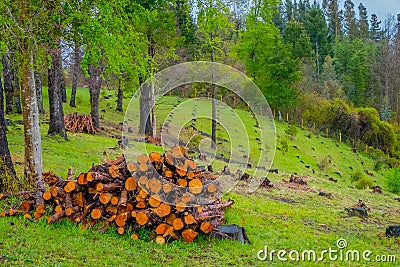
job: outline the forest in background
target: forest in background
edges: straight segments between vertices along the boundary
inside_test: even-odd
[[[41,148],[38,113],[44,112],[43,101],[49,101],[49,135],[60,135],[67,139],[62,102],[69,102],[71,106],[77,105],[75,97],[77,86],[87,85],[90,94],[91,112],[96,126],[100,127],[98,104],[102,88],[116,88],[118,92],[118,110],[122,112],[122,101],[133,94],[140,84],[159,70],[178,63],[199,60],[225,63],[246,73],[261,89],[273,110],[292,114],[291,121],[318,131],[329,132],[329,136],[342,139],[357,149],[367,146],[375,147],[395,158],[400,158],[398,143],[400,111],[399,101],[400,77],[400,16],[377,17],[361,3],[357,8],[351,0],[345,0],[343,10],[337,0],[324,0],[322,5],[307,0],[299,2],[270,0],[231,1],[217,0],[201,1],[165,0],[131,1],[124,0],[110,1],[97,0],[89,1],[4,1],[0,2],[0,23],[3,37],[0,41],[0,51],[2,59],[1,104],[0,108],[2,172],[15,177],[8,149],[4,114],[16,112],[24,114],[25,148],[25,175],[30,184],[41,186]],[[214,88],[213,97],[223,96],[228,104],[236,103],[236,96],[222,88]],[[192,87],[191,95],[178,89],[175,93],[189,97],[195,95],[208,95],[208,87],[201,85]],[[146,133],[155,135],[153,119],[146,120]],[[42,84],[49,86],[48,100],[42,98]],[[72,95],[66,96],[65,83],[72,85]],[[396,160],[391,167],[397,166]]]

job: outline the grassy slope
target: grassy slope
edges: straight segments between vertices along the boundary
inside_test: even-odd
[[[383,172],[376,172],[374,180],[385,189],[383,195],[370,194],[369,190],[355,190],[349,179],[351,174],[350,165],[355,170],[373,169],[373,161],[362,155],[355,155],[347,145],[341,144],[337,146],[332,140],[321,137],[306,137],[306,132],[299,129],[298,137],[289,142],[289,151],[284,155],[278,150],[274,162],[274,167],[279,168],[280,174],[268,176],[277,187],[272,190],[260,189],[251,194],[247,193],[245,184],[241,183],[225,197],[233,198],[236,202],[226,213],[226,222],[245,226],[252,245],[242,245],[237,242],[212,240],[202,236],[190,245],[180,241],[161,246],[145,241],[131,241],[128,235],[118,236],[112,228],[103,234],[96,233],[94,229],[83,229],[65,221],[48,226],[44,220],[39,222],[29,222],[17,217],[0,219],[0,263],[12,266],[46,266],[50,265],[77,266],[84,264],[91,266],[154,266],[186,266],[190,265],[223,266],[267,265],[257,259],[257,252],[266,245],[271,249],[313,249],[320,251],[329,247],[335,248],[336,239],[344,238],[348,241],[349,249],[370,249],[376,254],[395,254],[400,262],[399,242],[379,236],[390,222],[399,222],[400,203],[393,200],[394,195],[386,193]],[[43,143],[43,157],[45,170],[52,170],[64,176],[69,166],[73,166],[75,173],[88,170],[92,163],[100,163],[104,158],[104,151],[114,156],[122,151],[108,149],[116,146],[118,140],[107,137],[106,133],[94,136],[83,134],[69,134],[70,141],[66,142],[60,138],[46,137],[47,125],[42,123]],[[23,131],[20,125],[15,124],[10,127],[8,136],[11,150],[18,173],[22,176],[23,148]],[[370,218],[366,220],[344,217],[343,208],[354,205],[361,198],[371,207]],[[311,176],[308,190],[291,189],[279,182],[293,172]],[[123,114],[113,111],[116,97],[109,100],[102,100],[101,109],[107,110],[104,114],[105,121],[117,124],[123,120]],[[330,154],[333,160],[327,172],[313,174],[305,165],[309,165],[317,171],[317,161]],[[79,89],[77,111],[89,114],[87,89]],[[177,100],[166,97],[158,111],[160,123]],[[254,122],[247,112],[239,111],[240,116],[249,129],[253,129]],[[334,194],[332,200],[318,196],[318,189]],[[277,135],[283,136],[286,125],[277,122]],[[251,142],[251,155],[257,154],[257,144]],[[337,184],[330,182],[326,175],[339,179]],[[255,131],[249,131],[250,141],[258,135]],[[332,262],[330,266],[344,266],[344,262]],[[65,105],[65,113],[70,113],[76,110]],[[20,115],[8,116],[13,121],[20,119]],[[144,230],[140,235],[144,240],[149,236]],[[216,162],[213,167],[220,169],[223,164]],[[286,266],[276,260],[272,263],[277,266]],[[315,264],[302,262],[301,266],[312,266]],[[341,172],[343,178],[336,176],[335,171]],[[223,138],[226,133],[221,130],[219,134]],[[6,206],[8,202],[2,202],[0,206]],[[352,265],[364,266],[364,262],[361,263]],[[204,127],[203,131],[207,132],[208,128]],[[48,120],[47,115],[42,120]]]

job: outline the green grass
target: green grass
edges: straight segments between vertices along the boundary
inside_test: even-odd
[[[233,198],[236,202],[226,213],[226,222],[244,226],[251,241],[252,245],[243,245],[235,241],[215,240],[203,235],[192,244],[177,241],[161,246],[147,240],[149,232],[143,231],[140,235],[143,240],[135,241],[129,239],[129,233],[119,237],[113,228],[102,234],[96,232],[97,227],[86,229],[65,220],[50,226],[44,219],[37,222],[24,221],[22,217],[0,218],[0,265],[11,266],[197,266],[293,266],[291,262],[284,263],[279,261],[265,262],[257,260],[257,253],[267,245],[269,249],[299,250],[314,249],[319,252],[330,247],[336,248],[336,239],[343,238],[348,241],[348,249],[371,250],[374,254],[397,255],[397,265],[400,260],[400,249],[399,240],[385,238],[383,234],[387,225],[399,223],[400,203],[394,200],[395,195],[388,193],[384,177],[385,169],[378,172],[373,171],[374,161],[362,153],[355,154],[348,145],[338,143],[328,138],[318,137],[298,128],[298,133],[294,140],[288,139],[289,149],[287,153],[277,150],[272,167],[279,169],[279,173],[267,176],[276,187],[270,190],[260,188],[256,192],[248,193],[246,184],[241,182],[223,198]],[[92,164],[100,164],[108,153],[112,157],[123,152],[117,147],[117,139],[109,137],[118,133],[112,127],[123,121],[124,114],[115,111],[116,92],[106,91],[113,98],[106,100],[102,97],[100,110],[104,109],[102,122],[108,130],[97,135],[77,134],[68,134],[69,142],[57,137],[46,137],[48,113],[41,117],[41,128],[43,140],[43,159],[45,171],[51,170],[65,177],[71,165],[76,175],[89,169]],[[23,175],[23,128],[16,123],[22,117],[18,115],[6,116],[13,122],[8,134],[10,148],[19,176]],[[383,195],[371,194],[369,190],[357,190],[350,180],[351,174],[357,170],[364,172],[365,168],[374,173],[373,181],[383,187]],[[259,154],[258,143],[254,139],[260,136],[260,131],[254,127],[254,118],[246,111],[236,110],[248,132],[250,143],[250,159],[251,163]],[[364,220],[345,216],[344,209],[356,203],[361,198],[371,209],[369,218]],[[90,113],[88,89],[78,89],[77,109],[64,105],[65,113]],[[294,172],[309,177],[307,190],[290,188],[281,181]],[[162,123],[178,100],[173,97],[164,97],[157,108],[158,122]],[[324,261],[323,266],[365,266],[366,262],[353,263]],[[202,119],[195,123],[196,128],[210,134],[210,120]],[[319,171],[317,164],[329,155],[331,163],[325,171]],[[277,138],[283,138],[287,124],[276,123]],[[216,150],[228,157],[230,142],[225,142]],[[332,200],[318,195],[319,189],[333,194]],[[228,132],[219,127],[218,138],[228,138]],[[215,170],[222,169],[224,162],[211,162]],[[236,142],[246,142],[247,136],[238,134]],[[0,209],[12,203],[11,199],[0,203]],[[299,266],[314,266],[316,263],[300,262]],[[190,106],[182,107],[182,112],[191,112]],[[329,182],[328,177],[338,178],[338,183]],[[181,139],[188,138],[190,132],[186,132]],[[159,149],[151,145],[150,150]],[[340,172],[341,178],[334,172]],[[397,266],[389,263],[385,266]],[[125,99],[125,106],[129,99]]]

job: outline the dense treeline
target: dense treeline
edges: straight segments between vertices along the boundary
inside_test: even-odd
[[[134,1],[123,0],[109,1],[100,0],[82,1],[73,0],[57,1],[13,1],[5,0],[0,2],[0,29],[3,37],[0,41],[2,77],[5,105],[0,112],[0,122],[4,121],[4,113],[23,112],[25,135],[25,174],[32,185],[41,180],[41,145],[37,112],[43,113],[42,83],[48,85],[50,110],[49,135],[58,134],[67,140],[63,117],[63,103],[68,102],[64,84],[70,81],[72,88],[69,104],[76,107],[75,95],[77,86],[86,84],[90,93],[91,113],[95,126],[100,128],[99,109],[100,91],[105,82],[118,90],[118,111],[122,111],[124,95],[129,96],[156,71],[180,62],[203,60],[226,63],[243,71],[259,86],[273,109],[294,114],[297,122],[304,121],[315,128],[328,129],[333,133],[343,135],[343,139],[356,146],[361,142],[381,149],[393,155],[397,149],[397,123],[400,119],[399,91],[400,85],[400,17],[386,17],[384,23],[361,3],[357,8],[351,0],[345,0],[342,8],[337,0],[323,0],[322,5],[308,0],[235,0],[156,0]],[[213,98],[221,97],[229,104],[237,103],[236,95],[222,88],[192,85],[192,96],[210,93]],[[156,135],[156,111],[154,107],[147,118],[141,113],[141,134]],[[11,175],[15,176],[9,157],[4,123],[0,123],[2,160]],[[146,97],[141,100],[141,110],[151,109],[153,86],[146,86],[141,89]],[[214,140],[216,124],[213,119],[212,127]],[[175,91],[187,96],[187,90]]]

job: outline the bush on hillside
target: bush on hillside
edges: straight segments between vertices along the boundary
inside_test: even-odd
[[[365,177],[362,177],[361,179],[356,182],[355,187],[360,190],[369,189],[367,188],[372,188],[374,186],[374,182],[369,178]]]
[[[394,169],[390,169],[392,170],[388,171],[386,176],[387,180],[387,185],[389,189],[389,191],[396,194],[400,194],[400,168],[396,168]]]

